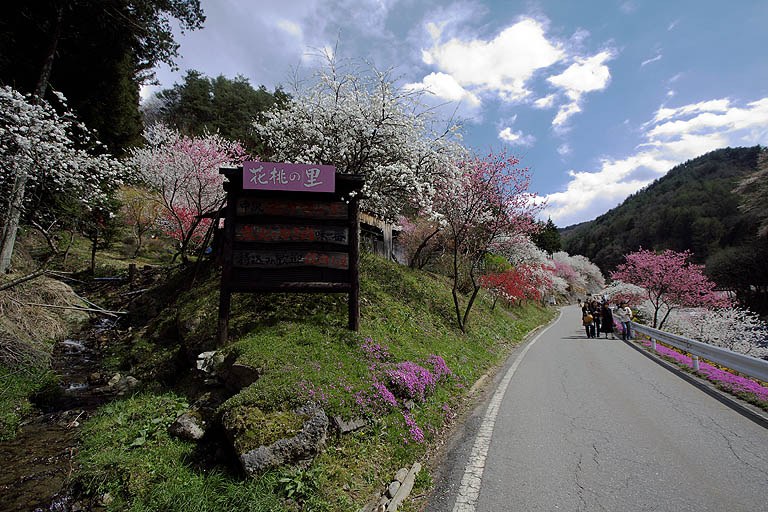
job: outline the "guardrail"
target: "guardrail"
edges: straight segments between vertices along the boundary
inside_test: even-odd
[[[652,328],[635,322],[631,322],[631,328],[634,333],[638,333],[648,337],[652,343],[652,348],[656,351],[656,340],[692,354],[692,370],[699,371],[699,357],[703,358],[761,381],[768,382],[768,361],[741,354],[722,348]]]

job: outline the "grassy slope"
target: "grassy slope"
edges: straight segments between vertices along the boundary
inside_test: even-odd
[[[356,510],[376,493],[398,468],[424,458],[432,442],[444,434],[452,418],[465,402],[468,386],[500,361],[527,332],[550,319],[553,313],[530,304],[513,310],[513,315],[480,299],[473,310],[469,333],[463,334],[455,327],[449,283],[445,278],[411,270],[366,254],[361,261],[361,333],[346,330],[346,299],[339,295],[234,295],[231,323],[234,341],[226,350],[235,353],[240,362],[259,368],[263,377],[222,405],[222,414],[247,420],[256,408],[268,415],[278,414],[314,397],[330,415],[368,418],[368,427],[343,437],[329,436],[327,445],[310,470],[301,472],[272,472],[258,479],[245,479],[222,470],[202,471],[195,464],[195,445],[168,437],[163,427],[173,420],[184,399],[179,394],[146,392],[123,402],[112,404],[86,426],[77,480],[96,496],[108,492],[114,500],[111,509],[154,510],[170,504],[184,504],[184,510],[228,510],[234,507],[250,510],[300,509],[305,510]],[[417,396],[412,412],[403,407],[409,396],[400,387],[397,404],[386,406],[375,393],[371,382],[383,382],[398,395],[398,387],[386,379],[386,370],[408,360],[430,369],[428,358],[435,355],[444,359],[454,376],[441,379],[435,390],[422,401]],[[168,309],[181,315],[198,314],[202,320],[194,336],[211,337],[215,333],[218,277],[213,276]],[[363,347],[387,348],[389,355],[376,362]],[[429,484],[429,473],[424,471],[416,484],[421,487]]]

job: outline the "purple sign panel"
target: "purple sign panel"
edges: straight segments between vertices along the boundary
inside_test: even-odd
[[[249,161],[243,163],[243,190],[270,190],[316,192],[335,192],[335,167],[326,165],[299,164]]]

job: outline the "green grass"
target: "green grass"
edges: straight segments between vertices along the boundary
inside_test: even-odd
[[[257,481],[235,477],[222,471],[199,466],[196,462],[196,445],[169,436],[166,429],[187,406],[185,399],[173,393],[155,394],[147,393],[104,406],[96,417],[88,421],[81,433],[83,444],[77,456],[81,466],[76,475],[76,480],[88,494],[98,497],[108,494],[112,499],[107,510],[127,511],[183,510],[187,512],[201,512],[225,510],[278,511],[283,509],[272,483],[276,478],[267,478]]]
[[[33,411],[34,407],[30,399],[34,397],[39,404],[55,398],[55,392],[58,388],[58,382],[55,376],[46,368],[36,366],[8,368],[0,364],[0,441],[10,440],[16,436],[21,420]]]
[[[242,363],[259,369],[262,378],[227,401],[219,412],[241,429],[260,428],[264,431],[244,435],[244,443],[271,440],[274,432],[296,430],[288,411],[314,397],[329,416],[367,417],[368,427],[341,437],[330,434],[325,448],[309,470],[272,472],[257,479],[241,479],[221,470],[206,473],[196,468],[194,444],[169,438],[164,430],[151,425],[167,423],[180,409],[181,396],[149,393],[108,406],[114,409],[87,423],[77,479],[92,494],[108,492],[120,498],[116,509],[139,510],[182,509],[187,510],[259,510],[268,504],[275,510],[356,510],[377,493],[399,468],[422,460],[431,444],[444,435],[453,415],[466,406],[467,390],[481,375],[498,365],[527,332],[551,319],[553,313],[533,303],[514,308],[514,316],[498,305],[493,311],[483,295],[473,309],[466,335],[456,327],[449,281],[441,276],[414,270],[364,254],[361,260],[361,333],[348,331],[346,295],[235,294],[232,299],[231,344],[224,350]],[[188,344],[214,339],[218,301],[218,276],[212,275],[167,307],[135,344],[145,354],[161,353],[164,345],[178,345],[172,326],[194,317],[201,321],[186,336]],[[399,395],[396,407],[368,400],[363,408],[356,397],[372,397],[372,375],[386,382],[382,368],[395,368],[398,363],[411,362],[430,369],[428,358],[436,356],[442,357],[454,376],[441,379],[436,388],[409,412],[404,407],[407,396]],[[362,345],[384,345],[390,356],[371,371],[372,360]],[[417,481],[420,489],[427,489],[432,481],[427,467]],[[423,434],[423,443],[413,433],[413,426]],[[145,441],[139,446],[131,445],[141,437]],[[385,382],[397,394],[397,386]],[[212,501],[217,492],[221,501]]]

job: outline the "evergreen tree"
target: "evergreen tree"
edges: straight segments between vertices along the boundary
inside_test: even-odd
[[[552,254],[561,250],[561,240],[560,233],[557,227],[550,218],[546,223],[540,221],[536,223],[540,226],[539,231],[531,236],[531,238],[535,245],[547,253]]]
[[[64,93],[79,116],[90,128],[97,130],[99,137],[114,154],[122,154],[127,147],[139,141],[142,130],[141,119],[138,113],[139,85],[152,79],[152,69],[160,62],[173,66],[180,46],[174,41],[170,23],[171,19],[177,19],[183,31],[201,28],[204,17],[198,0],[38,0],[33,2],[13,2],[6,6],[0,19],[0,83],[11,86],[20,91],[42,97],[49,87]]]
[[[252,123],[262,113],[277,104],[281,105],[290,97],[279,88],[272,93],[268,92],[264,86],[254,89],[246,78],[240,75],[230,79],[221,75],[214,79],[207,77],[197,70],[188,70],[182,83],[175,84],[172,88],[163,90],[156,94],[156,98],[142,106],[145,122],[149,125],[159,122],[179,130],[182,134],[193,137],[203,136],[207,133],[218,133],[227,139],[240,141],[251,154],[263,155],[263,146],[254,134]]]

